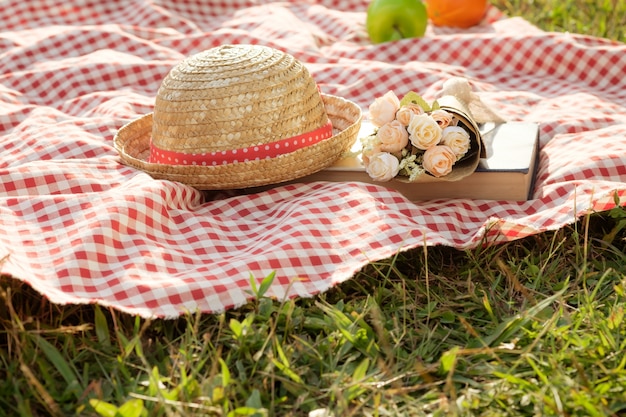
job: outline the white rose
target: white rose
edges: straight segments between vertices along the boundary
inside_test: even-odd
[[[461,127],[455,126],[450,126],[443,129],[442,136],[441,144],[445,145],[451,148],[456,155],[458,159],[462,157],[469,149],[470,145],[470,136],[468,132]]]
[[[366,169],[366,171],[370,177],[376,181],[382,181],[380,182],[388,181],[394,178],[399,173],[399,160],[393,155],[386,152],[382,152],[369,157],[369,163]]]
[[[381,144],[380,149],[385,152],[395,153],[400,151],[408,145],[408,133],[404,126],[397,120],[394,121],[387,123],[380,128],[377,133],[377,137]]]
[[[372,124],[378,127],[382,126],[386,123],[393,121],[395,118],[396,113],[400,107],[400,101],[393,91],[389,91],[384,95],[376,99],[369,107],[370,121],[371,119]]]
[[[424,150],[436,145],[440,142],[442,135],[442,130],[435,120],[427,114],[422,114],[418,115],[413,115],[407,129],[409,133],[409,138],[412,145],[419,149]]]

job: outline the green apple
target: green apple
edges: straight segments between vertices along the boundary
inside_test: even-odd
[[[366,29],[372,42],[379,43],[407,38],[420,37],[424,35],[428,23],[428,19],[426,7],[422,0],[372,0],[367,9],[366,24]]]

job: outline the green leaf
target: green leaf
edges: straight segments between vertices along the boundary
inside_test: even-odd
[[[229,327],[232,332],[237,339],[241,338],[243,333],[243,327],[241,323],[237,320],[233,318],[231,318],[229,322]]]
[[[76,374],[72,368],[64,358],[62,354],[49,342],[43,338],[37,335],[33,335],[37,344],[51,364],[52,364],[61,375],[67,384],[68,386],[75,385],[80,386]]]
[[[262,280],[257,294],[257,297],[263,297],[264,295],[272,284],[274,280],[275,276],[275,271],[272,271],[269,275]]]
[[[98,341],[98,343],[104,346],[110,346],[110,334],[108,324],[106,318],[101,309],[99,305],[96,305],[94,310],[95,316],[95,330]]]
[[[263,406],[260,393],[258,389],[254,389],[251,394],[246,401],[245,405],[248,407],[252,408],[257,409],[263,408]]]
[[[216,403],[224,399],[225,393],[224,387],[222,386],[217,386],[213,388],[211,395],[211,402]]]
[[[494,332],[483,339],[469,344],[469,347],[482,346],[486,346],[495,347],[510,340],[525,326],[534,318],[535,318],[544,310],[557,300],[564,293],[568,286],[566,286],[551,296],[546,298],[530,308],[523,314],[516,315],[504,321],[495,328]]]
[[[120,406],[117,412],[117,416],[122,417],[140,417],[144,408],[143,401],[140,399],[130,399]]]
[[[448,310],[441,313],[441,322],[447,324],[453,324],[456,320],[456,315],[451,311]]]
[[[368,358],[364,358],[355,369],[352,377],[354,381],[361,381],[365,379],[368,369],[369,369],[370,361]]]
[[[410,103],[418,105],[426,112],[431,111],[431,107],[420,95],[415,92],[411,91],[404,96],[400,102],[400,107],[410,104]]]
[[[535,375],[539,377],[539,378],[543,383],[544,384],[548,386],[550,385],[550,381],[548,376],[543,372],[537,364],[532,358],[530,354],[525,356],[526,361],[531,367],[535,371]]]
[[[459,350],[459,346],[456,346],[451,349],[443,353],[440,359],[440,361],[443,372],[448,373],[453,369],[456,362],[457,355]]]
[[[100,416],[105,417],[116,417],[119,408],[114,405],[98,399],[89,399],[89,403]]]
[[[613,200],[615,205],[617,206],[621,206],[621,203],[620,198],[618,192],[614,192],[613,195]]]
[[[257,298],[262,298],[272,284],[275,278],[275,271],[272,271],[270,274],[261,280],[260,286],[257,285],[256,278],[250,273],[249,280],[252,292]]]
[[[534,387],[533,383],[530,382],[525,379],[518,377],[514,375],[496,371],[492,374],[499,378],[506,380],[511,383],[519,387],[524,389],[528,389],[532,390]]]
[[[281,346],[280,342],[276,342],[275,344],[275,348],[282,363],[286,365],[289,365],[289,362]]]
[[[123,352],[123,358],[126,358],[130,356],[133,351],[136,347],[138,340],[135,336],[133,338],[125,340],[123,344],[124,351]]]
[[[258,294],[258,287],[256,281],[256,279],[252,273],[249,274],[249,279],[250,285],[252,289],[253,294]]]
[[[247,407],[239,407],[234,410],[228,413],[227,417],[248,416],[263,415],[258,412],[259,410],[255,408]]]
[[[294,372],[291,368],[289,361],[282,348],[279,341],[274,344],[274,348],[280,359],[280,361],[275,358],[272,358],[272,362],[287,376],[293,381],[301,384],[302,380],[299,375]]]
[[[231,380],[231,375],[228,367],[226,363],[222,358],[218,358],[219,363],[220,363],[222,379],[222,387],[226,387],[230,384]]]

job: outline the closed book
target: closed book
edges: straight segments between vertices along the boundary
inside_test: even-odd
[[[432,177],[432,181],[426,180],[415,184],[395,179],[385,182],[374,181],[366,172],[359,155],[361,144],[359,140],[353,146],[350,153],[328,168],[291,182],[296,183],[319,181],[346,182],[360,182],[374,184],[399,191],[412,201],[459,198],[495,200],[524,201],[532,197],[539,149],[539,127],[536,123],[520,122],[508,122],[499,124],[488,123],[479,126],[483,143],[483,154],[476,170],[464,178],[454,181],[444,181]],[[363,122],[359,138],[372,133],[373,127],[368,122]]]

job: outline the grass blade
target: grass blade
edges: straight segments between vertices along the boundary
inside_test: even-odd
[[[499,324],[492,333],[470,344],[471,347],[496,347],[505,342],[509,341],[525,326],[534,318],[551,305],[563,295],[567,287],[565,285],[561,290],[544,299],[526,311],[508,319]]]
[[[110,334],[109,327],[105,316],[100,307],[96,305],[94,310],[95,324],[95,330],[97,339],[100,344],[107,347],[111,345]]]
[[[56,369],[65,381],[68,386],[69,387],[81,386],[76,374],[64,357],[52,344],[42,337],[38,335],[31,335],[35,340],[37,345],[41,350],[49,361]]]

